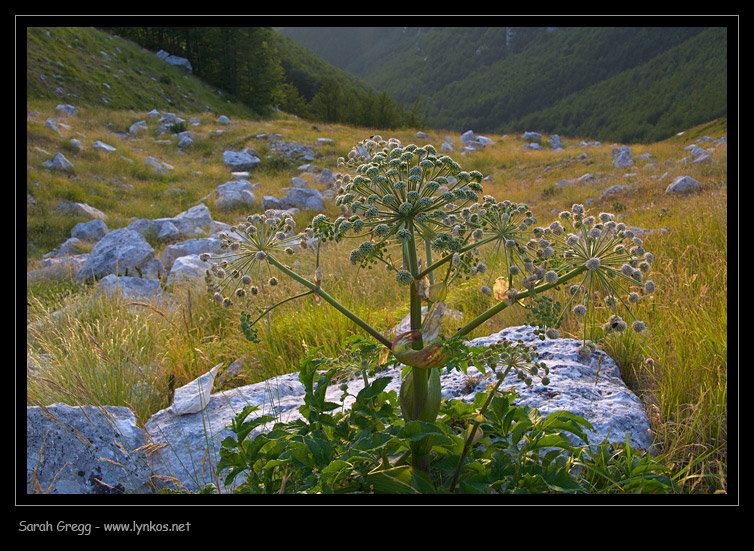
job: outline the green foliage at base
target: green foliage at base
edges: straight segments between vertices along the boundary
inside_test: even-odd
[[[588,442],[586,432],[593,427],[583,418],[561,410],[544,416],[532,408],[513,406],[512,395],[497,393],[489,399],[486,393],[478,393],[471,404],[456,400],[444,401],[436,422],[404,421],[399,415],[397,393],[385,389],[391,378],[378,377],[364,386],[347,412],[342,404],[326,401],[326,391],[337,370],[323,370],[328,361],[311,354],[302,362],[299,378],[306,390],[305,403],[299,410],[304,419],[275,423],[273,428],[252,438],[253,432],[275,420],[270,416],[256,415],[257,406],[248,406],[233,420],[230,428],[234,435],[223,440],[218,469],[226,486],[235,488],[234,493],[411,494],[591,493],[670,493],[676,489],[668,468],[654,461],[648,454],[632,450],[628,444],[617,446],[604,442],[596,446],[575,446],[574,441]],[[431,442],[429,471],[421,473],[411,466],[411,445],[424,439]]]

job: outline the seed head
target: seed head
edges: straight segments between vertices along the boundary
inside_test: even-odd
[[[587,312],[587,308],[583,305],[579,304],[580,305],[576,305],[573,309],[573,313],[578,316],[582,316],[581,317],[585,316]]]
[[[590,271],[593,271],[599,268],[601,263],[600,259],[597,257],[593,257],[589,259],[588,259],[585,264],[586,268]]]

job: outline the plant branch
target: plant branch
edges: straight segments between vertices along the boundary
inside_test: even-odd
[[[453,256],[454,255],[450,254],[445,256],[414,276],[419,279],[430,273],[443,264],[452,260]],[[500,238],[498,236],[494,235],[464,247],[458,251],[461,254],[476,247],[478,247]]]
[[[467,334],[506,308],[509,304],[505,302],[501,302],[487,310],[468,323],[457,331],[454,336],[462,336]],[[530,290],[525,291],[516,295],[516,300],[526,298],[562,284],[571,279],[583,273],[587,268],[584,266],[580,266],[560,277],[556,283],[548,283],[542,284]]]
[[[273,256],[268,255],[267,260],[272,264],[294,280],[308,288],[343,314],[363,329],[372,336],[379,342],[390,349],[393,343],[383,335],[341,304],[334,298],[314,283],[297,274],[279,262]]]

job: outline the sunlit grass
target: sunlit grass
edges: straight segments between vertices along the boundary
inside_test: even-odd
[[[642,237],[655,259],[651,274],[658,291],[641,302],[638,311],[648,325],[647,335],[603,338],[597,332],[591,335],[618,363],[625,380],[646,405],[660,453],[679,470],[692,464],[696,478],[691,478],[685,491],[707,492],[725,488],[727,464],[727,158],[725,146],[714,153],[715,162],[709,165],[680,164],[689,137],[725,135],[725,124],[691,130],[688,135],[652,145],[631,146],[634,156],[648,150],[654,157],[654,167],[642,161],[625,170],[611,165],[613,144],[580,149],[579,139],[562,137],[565,151],[527,151],[517,136],[490,136],[495,143],[479,152],[453,155],[466,170],[478,170],[488,176],[484,193],[530,205],[541,226],[550,223],[559,211],[591,199],[590,213],[613,212],[629,226],[667,230]],[[91,288],[68,281],[27,285],[27,355],[31,364],[45,367],[27,379],[28,403],[129,405],[142,423],[171,402],[173,390],[216,366],[247,357],[245,372],[228,384],[248,384],[298,369],[298,360],[315,347],[335,357],[347,337],[360,334],[357,327],[325,303],[316,304],[310,295],[273,310],[262,327],[260,344],[249,343],[239,331],[240,314],[302,290],[282,278],[279,287],[266,289],[255,302],[220,308],[203,292],[181,290],[172,303],[131,304],[123,300],[102,300]],[[231,176],[220,160],[223,149],[250,147],[266,155],[266,142],[256,135],[279,133],[285,141],[313,144],[319,136],[335,140],[332,145],[317,146],[317,167],[335,169],[335,159],[366,135],[378,133],[410,143],[439,145],[447,134],[458,144],[459,133],[434,132],[430,141],[417,139],[413,130],[386,133],[333,125],[316,125],[293,118],[276,121],[235,120],[228,126],[218,125],[212,113],[181,113],[182,118],[197,116],[202,121],[192,146],[181,152],[175,145],[175,136],[148,135],[127,139],[106,128],[109,122],[120,133],[135,121],[146,119],[146,113],[81,111],[73,123],[87,145],[98,139],[117,148],[113,155],[90,150],[77,154],[63,140],[42,127],[46,118],[54,115],[54,102],[34,102],[35,117],[27,120],[27,191],[37,204],[27,209],[27,269],[36,268],[42,255],[62,244],[77,221],[52,212],[59,201],[82,201],[106,213],[109,230],[127,226],[132,219],[170,217],[190,207]],[[375,328],[387,334],[407,313],[405,289],[396,284],[394,275],[381,269],[360,270],[348,261],[351,242],[323,245],[320,256],[324,289]],[[261,212],[261,197],[280,193],[298,173],[297,167],[263,166],[249,177],[257,184],[255,212]],[[479,281],[472,279],[455,288],[447,298],[449,307],[462,313],[462,320],[472,319],[490,305],[491,299],[479,293]],[[511,307],[470,334],[469,339],[527,322],[524,310]],[[687,197],[667,196],[664,189],[678,175],[690,175],[704,184],[702,190]],[[310,279],[316,266],[315,251],[305,250],[286,260],[296,272]],[[59,150],[76,165],[73,174],[58,174],[40,165]],[[176,167],[169,175],[157,175],[142,163],[146,156],[156,157]],[[562,326],[563,335],[580,339],[584,334],[578,322],[567,315]],[[231,223],[250,212],[210,209],[215,220]],[[587,174],[594,174],[595,181],[560,188],[554,184]],[[607,200],[598,199],[608,187],[619,184],[633,187]],[[295,215],[298,228],[306,226],[310,213]],[[339,210],[328,201],[326,214],[337,217]],[[184,194],[164,194],[170,188],[184,189]],[[566,301],[563,289],[553,297]]]

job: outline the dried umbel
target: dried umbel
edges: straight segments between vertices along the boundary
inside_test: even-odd
[[[256,284],[275,286],[278,282],[271,269],[268,260],[269,255],[282,252],[289,255],[300,241],[300,237],[293,234],[295,223],[292,217],[277,215],[268,210],[268,214],[255,214],[248,217],[246,221],[239,224],[220,234],[220,253],[213,255],[206,253],[200,255],[200,260],[212,262],[210,271],[216,280],[213,286],[215,300],[225,306],[231,306],[234,298],[240,298],[257,295],[258,291]]]

